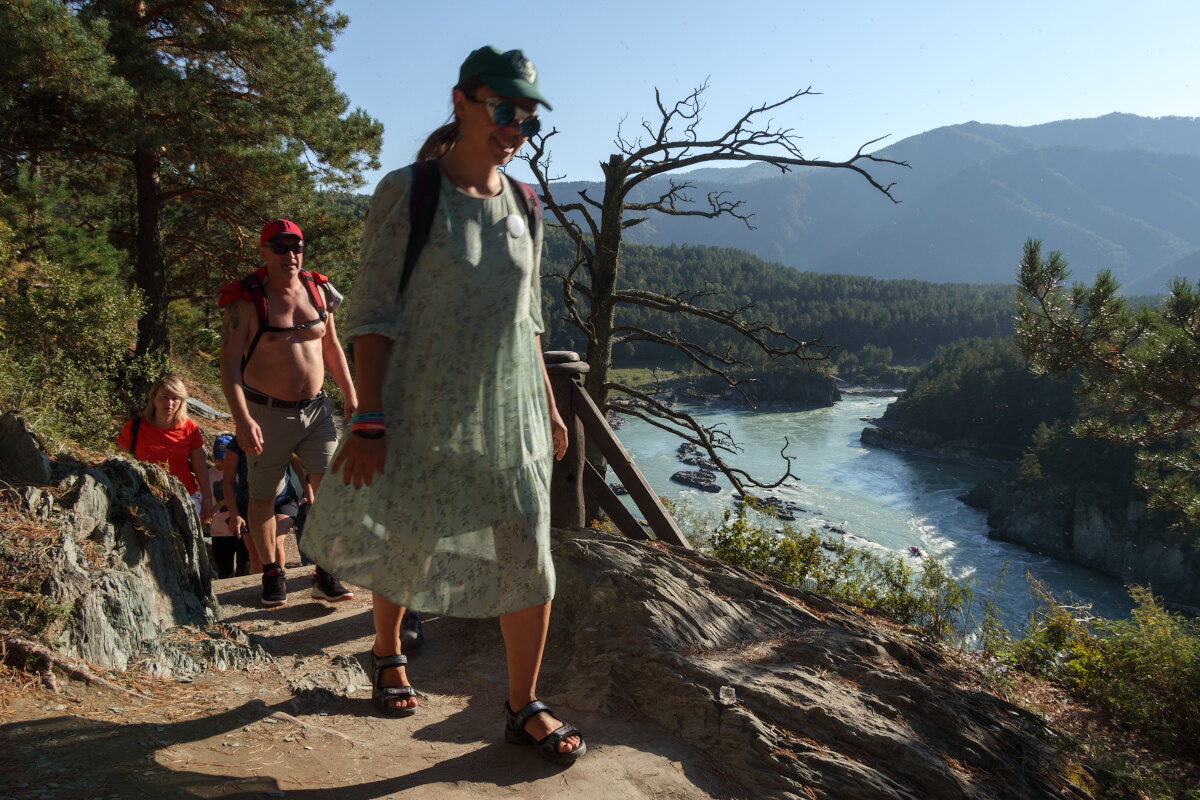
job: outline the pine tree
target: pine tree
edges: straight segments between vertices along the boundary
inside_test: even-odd
[[[1134,309],[1118,294],[1119,286],[1107,270],[1099,273],[1092,286],[1067,284],[1070,276],[1066,261],[1056,250],[1043,260],[1040,241],[1028,240],[1024,245],[1019,278],[1018,342],[1022,352],[1036,371],[1065,374],[1076,370],[1081,377],[1081,391],[1090,411],[1075,427],[1075,433],[1099,437],[1134,448],[1140,465],[1138,479],[1154,507],[1176,510],[1192,525],[1200,524],[1200,395],[1196,381],[1196,364],[1200,362],[1200,288],[1183,279],[1175,279],[1161,307]]]
[[[13,46],[0,60],[0,103],[8,121],[0,138],[0,180],[13,180],[22,166],[53,178],[70,175],[76,202],[66,210],[81,228],[108,226],[111,239],[130,254],[133,284],[144,294],[147,312],[138,323],[138,353],[168,351],[168,304],[175,299],[200,299],[255,260],[258,229],[266,218],[294,216],[307,230],[320,229],[318,189],[343,190],[360,186],[362,169],[376,166],[383,127],[359,108],[351,112],[322,59],[348,18],[331,12],[328,0],[183,0],[155,5],[137,0],[9,0],[0,11],[0,24]]]

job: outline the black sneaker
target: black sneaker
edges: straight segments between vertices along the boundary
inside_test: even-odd
[[[277,564],[269,564],[264,566],[262,578],[262,590],[261,605],[270,607],[283,605],[287,602],[286,579],[286,572]]]
[[[353,593],[331,574],[318,566],[314,573],[312,587],[312,598],[332,602],[339,602],[349,600],[354,597]]]
[[[408,652],[413,651],[425,642],[419,613],[407,609],[402,618],[400,636],[401,650]]]

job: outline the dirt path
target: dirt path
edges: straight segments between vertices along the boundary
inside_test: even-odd
[[[421,696],[421,712],[407,719],[376,716],[362,674],[355,665],[371,644],[370,600],[366,591],[337,606],[309,599],[309,569],[293,565],[288,571],[289,604],[277,609],[260,609],[258,576],[216,582],[224,620],[257,637],[274,658],[238,670],[214,671],[188,685],[165,681],[148,688],[150,699],[140,699],[71,684],[55,696],[32,684],[7,695],[0,728],[0,800],[100,798],[337,798],[343,800],[386,798],[645,798],[687,800],[733,796],[703,757],[640,718],[587,714],[556,705],[559,714],[586,732],[590,754],[568,769],[543,761],[529,748],[504,743],[501,708],[506,696],[502,646],[496,622],[429,617],[424,624],[428,643],[412,655],[409,673]],[[541,698],[552,704],[568,678],[556,667],[563,654],[546,654]],[[339,681],[362,684],[348,694],[326,689]]]

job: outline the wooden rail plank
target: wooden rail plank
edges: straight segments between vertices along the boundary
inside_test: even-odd
[[[583,473],[583,485],[597,500],[599,504],[619,530],[629,538],[637,540],[646,540],[650,538],[642,526],[611,488],[593,465],[586,462]]]
[[[691,546],[614,433],[601,412],[584,388],[580,377],[571,379],[573,408],[588,433],[646,518],[648,524],[658,539],[671,544],[691,549]]]

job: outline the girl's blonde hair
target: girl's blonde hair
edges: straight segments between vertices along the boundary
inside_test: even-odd
[[[188,392],[184,383],[178,376],[169,373],[159,378],[152,386],[149,391],[147,401],[142,413],[143,418],[151,422],[156,422],[155,417],[156,411],[155,400],[159,392],[165,389],[172,394],[180,397],[182,401],[174,415],[173,419],[163,421],[169,426],[173,427],[188,419],[187,406]]]

